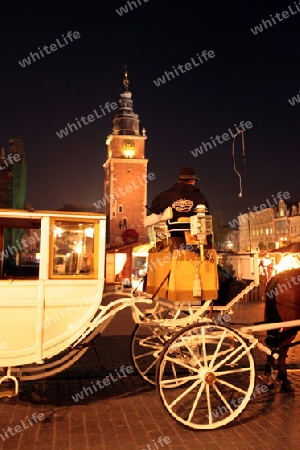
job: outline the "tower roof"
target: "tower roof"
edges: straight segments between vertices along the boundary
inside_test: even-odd
[[[129,85],[128,72],[126,67],[125,69],[124,78],[123,82],[124,90],[120,95],[119,103],[119,107],[118,111],[113,120],[113,126],[112,135],[131,135],[140,136],[139,125],[140,120],[138,114],[134,114],[133,107],[132,94],[129,90]]]

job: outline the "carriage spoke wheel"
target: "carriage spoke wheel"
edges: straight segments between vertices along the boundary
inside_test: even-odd
[[[163,405],[174,419],[191,429],[213,429],[224,426],[236,418],[244,409],[249,401],[253,391],[255,382],[255,366],[253,357],[245,340],[235,331],[227,327],[208,324],[193,324],[179,331],[166,343],[157,363],[156,382],[158,392]],[[173,389],[169,389],[170,384]]]
[[[159,356],[166,342],[171,338],[172,334],[171,330],[158,324],[157,326],[149,325],[146,322],[136,325],[131,338],[131,358],[134,366],[143,379],[150,384],[155,385],[156,364]],[[168,308],[147,316],[147,318],[153,321],[165,319],[165,320],[172,319],[176,313],[175,310]],[[180,318],[185,313],[180,313]]]

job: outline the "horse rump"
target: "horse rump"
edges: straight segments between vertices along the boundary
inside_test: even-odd
[[[300,319],[300,268],[277,273],[268,283],[266,287],[265,320],[268,323],[277,323]],[[300,327],[286,328],[282,329],[268,330],[265,341],[267,346],[279,354],[277,368],[278,366],[278,372],[277,376],[278,380],[282,382],[281,387],[281,391],[286,392],[291,392],[293,390],[287,377],[286,362],[287,354],[291,343],[295,338]],[[268,356],[265,371],[268,376],[271,373],[274,363],[273,357]]]

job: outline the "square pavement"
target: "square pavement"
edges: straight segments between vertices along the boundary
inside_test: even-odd
[[[168,450],[246,450],[250,449],[273,450],[293,450],[299,447],[300,437],[300,374],[297,369],[300,360],[298,346],[292,349],[288,362],[291,368],[289,375],[295,389],[294,394],[283,394],[276,390],[269,391],[250,401],[240,416],[224,428],[206,431],[195,431],[184,427],[173,419],[162,407],[155,387],[149,385],[135,372],[119,379],[92,393],[87,389],[110,374],[115,374],[122,365],[128,366],[132,365],[130,354],[130,331],[134,324],[129,321],[128,311],[122,311],[108,328],[104,334],[96,339],[82,358],[70,368],[53,377],[41,381],[21,383],[19,396],[0,399],[0,450],[158,450],[162,448]],[[232,323],[250,323],[259,321],[263,314],[263,303],[252,304],[240,302],[235,306]],[[263,367],[265,358],[264,353],[254,350],[257,367],[257,383],[264,383]],[[9,435],[8,426],[12,429],[23,422],[27,427],[13,436]],[[29,421],[34,413],[44,413],[45,419],[31,425]],[[88,394],[76,402],[73,397],[85,387]],[[160,436],[167,439],[168,444],[159,445],[157,441]],[[258,338],[263,340],[264,332]]]

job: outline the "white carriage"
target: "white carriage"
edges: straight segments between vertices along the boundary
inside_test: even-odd
[[[102,214],[41,211],[0,210],[0,241],[1,247],[0,270],[0,365],[2,372],[0,379],[1,384],[9,380],[14,383],[14,394],[18,393],[18,380],[34,380],[50,376],[70,366],[87,351],[89,342],[104,329],[116,313],[136,301],[132,298],[120,300],[106,306],[101,305],[104,286],[105,243],[106,216]]]
[[[270,354],[270,350],[259,343],[252,335],[253,327],[234,329],[228,325],[225,316],[233,304],[259,282],[255,274],[251,283],[225,306],[213,306],[218,288],[216,273],[216,253],[210,249],[207,254],[203,248],[205,236],[211,232],[210,224],[202,209],[195,216],[191,230],[199,245],[199,252],[192,257],[187,258],[186,250],[180,250],[154,272],[153,292],[147,294],[136,291],[105,306],[101,305],[105,280],[104,268],[105,256],[105,215],[89,213],[73,213],[56,211],[40,211],[0,210],[1,277],[0,282],[0,384],[4,385],[8,381],[14,384],[13,394],[17,394],[19,380],[35,380],[51,376],[67,368],[87,351],[89,342],[102,332],[116,313],[127,307],[131,307],[133,317],[137,325],[132,338],[131,352],[135,367],[145,380],[156,385],[160,397],[169,414],[182,424],[195,429],[212,429],[226,424],[238,416],[248,403],[253,392],[255,380],[255,369],[251,349],[258,347]],[[181,278],[189,278],[188,270],[181,271],[178,285],[177,268],[187,267],[186,261],[193,267],[193,286],[186,287]],[[218,416],[214,412],[219,408],[223,408],[223,414]]]

